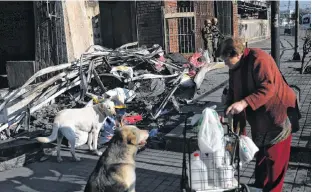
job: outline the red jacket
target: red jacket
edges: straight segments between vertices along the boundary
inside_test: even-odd
[[[284,80],[273,58],[266,52],[260,49],[248,49],[246,48],[238,66],[234,69],[230,70],[229,89],[228,105],[229,104],[245,99],[249,106],[244,110],[246,111],[234,117],[236,124],[239,120],[242,130],[246,124],[245,120],[246,118],[251,127],[252,134],[263,133],[270,131],[275,131],[281,128],[280,125],[287,119],[287,109],[290,107],[295,109],[296,101],[296,95],[292,89],[287,84]]]

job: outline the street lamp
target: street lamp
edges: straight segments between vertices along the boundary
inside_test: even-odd
[[[279,69],[280,65],[280,40],[279,21],[279,8],[280,2],[278,1],[271,1],[271,54],[275,61]]]
[[[295,44],[293,58],[294,61],[300,61],[300,55],[298,51],[298,38],[299,32],[298,34],[299,30],[299,2],[300,1],[296,0],[295,5]]]

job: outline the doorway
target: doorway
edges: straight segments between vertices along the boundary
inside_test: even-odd
[[[215,1],[215,14],[217,17],[219,25],[220,30],[223,35],[228,36],[233,35],[232,14],[232,2],[230,1]]]
[[[25,60],[35,60],[35,26],[34,19],[33,2],[27,1],[0,1],[0,43],[0,88],[8,87],[7,78],[6,66],[6,62],[10,60],[18,61]]]
[[[137,41],[136,25],[135,2],[129,1],[99,1],[100,13],[100,24],[101,30],[102,46],[109,48],[115,48],[119,47],[124,44],[132,42]]]

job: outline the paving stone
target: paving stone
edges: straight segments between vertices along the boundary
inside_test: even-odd
[[[290,168],[289,167],[285,176],[285,182],[292,183],[294,183],[295,177],[296,177],[297,169]]]
[[[286,183],[284,183],[283,188],[283,190],[281,191],[286,192],[292,192],[292,184]]]
[[[307,186],[305,186],[304,191],[305,192],[311,192],[311,187]]]
[[[248,183],[250,179],[250,177],[247,177],[244,176],[240,177],[240,182],[243,183]]]
[[[307,176],[308,170],[304,169],[299,169],[297,172],[295,180],[296,185],[297,184],[301,184],[299,185],[305,184],[303,183],[307,180]]]
[[[305,186],[301,184],[299,185],[297,184],[293,184],[292,188],[292,192],[303,192],[305,190]]]

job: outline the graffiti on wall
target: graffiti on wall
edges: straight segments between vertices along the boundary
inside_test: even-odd
[[[268,28],[269,22],[266,20],[241,20],[238,27],[239,35],[242,39],[243,38],[248,41],[259,39],[263,39],[268,37],[269,35]]]
[[[238,29],[239,27],[239,36],[242,38],[246,39],[246,33],[248,26],[247,24],[241,23],[240,22]]]
[[[267,37],[268,35],[268,25],[267,21],[266,23],[263,21],[261,21],[260,24],[260,37]]]

